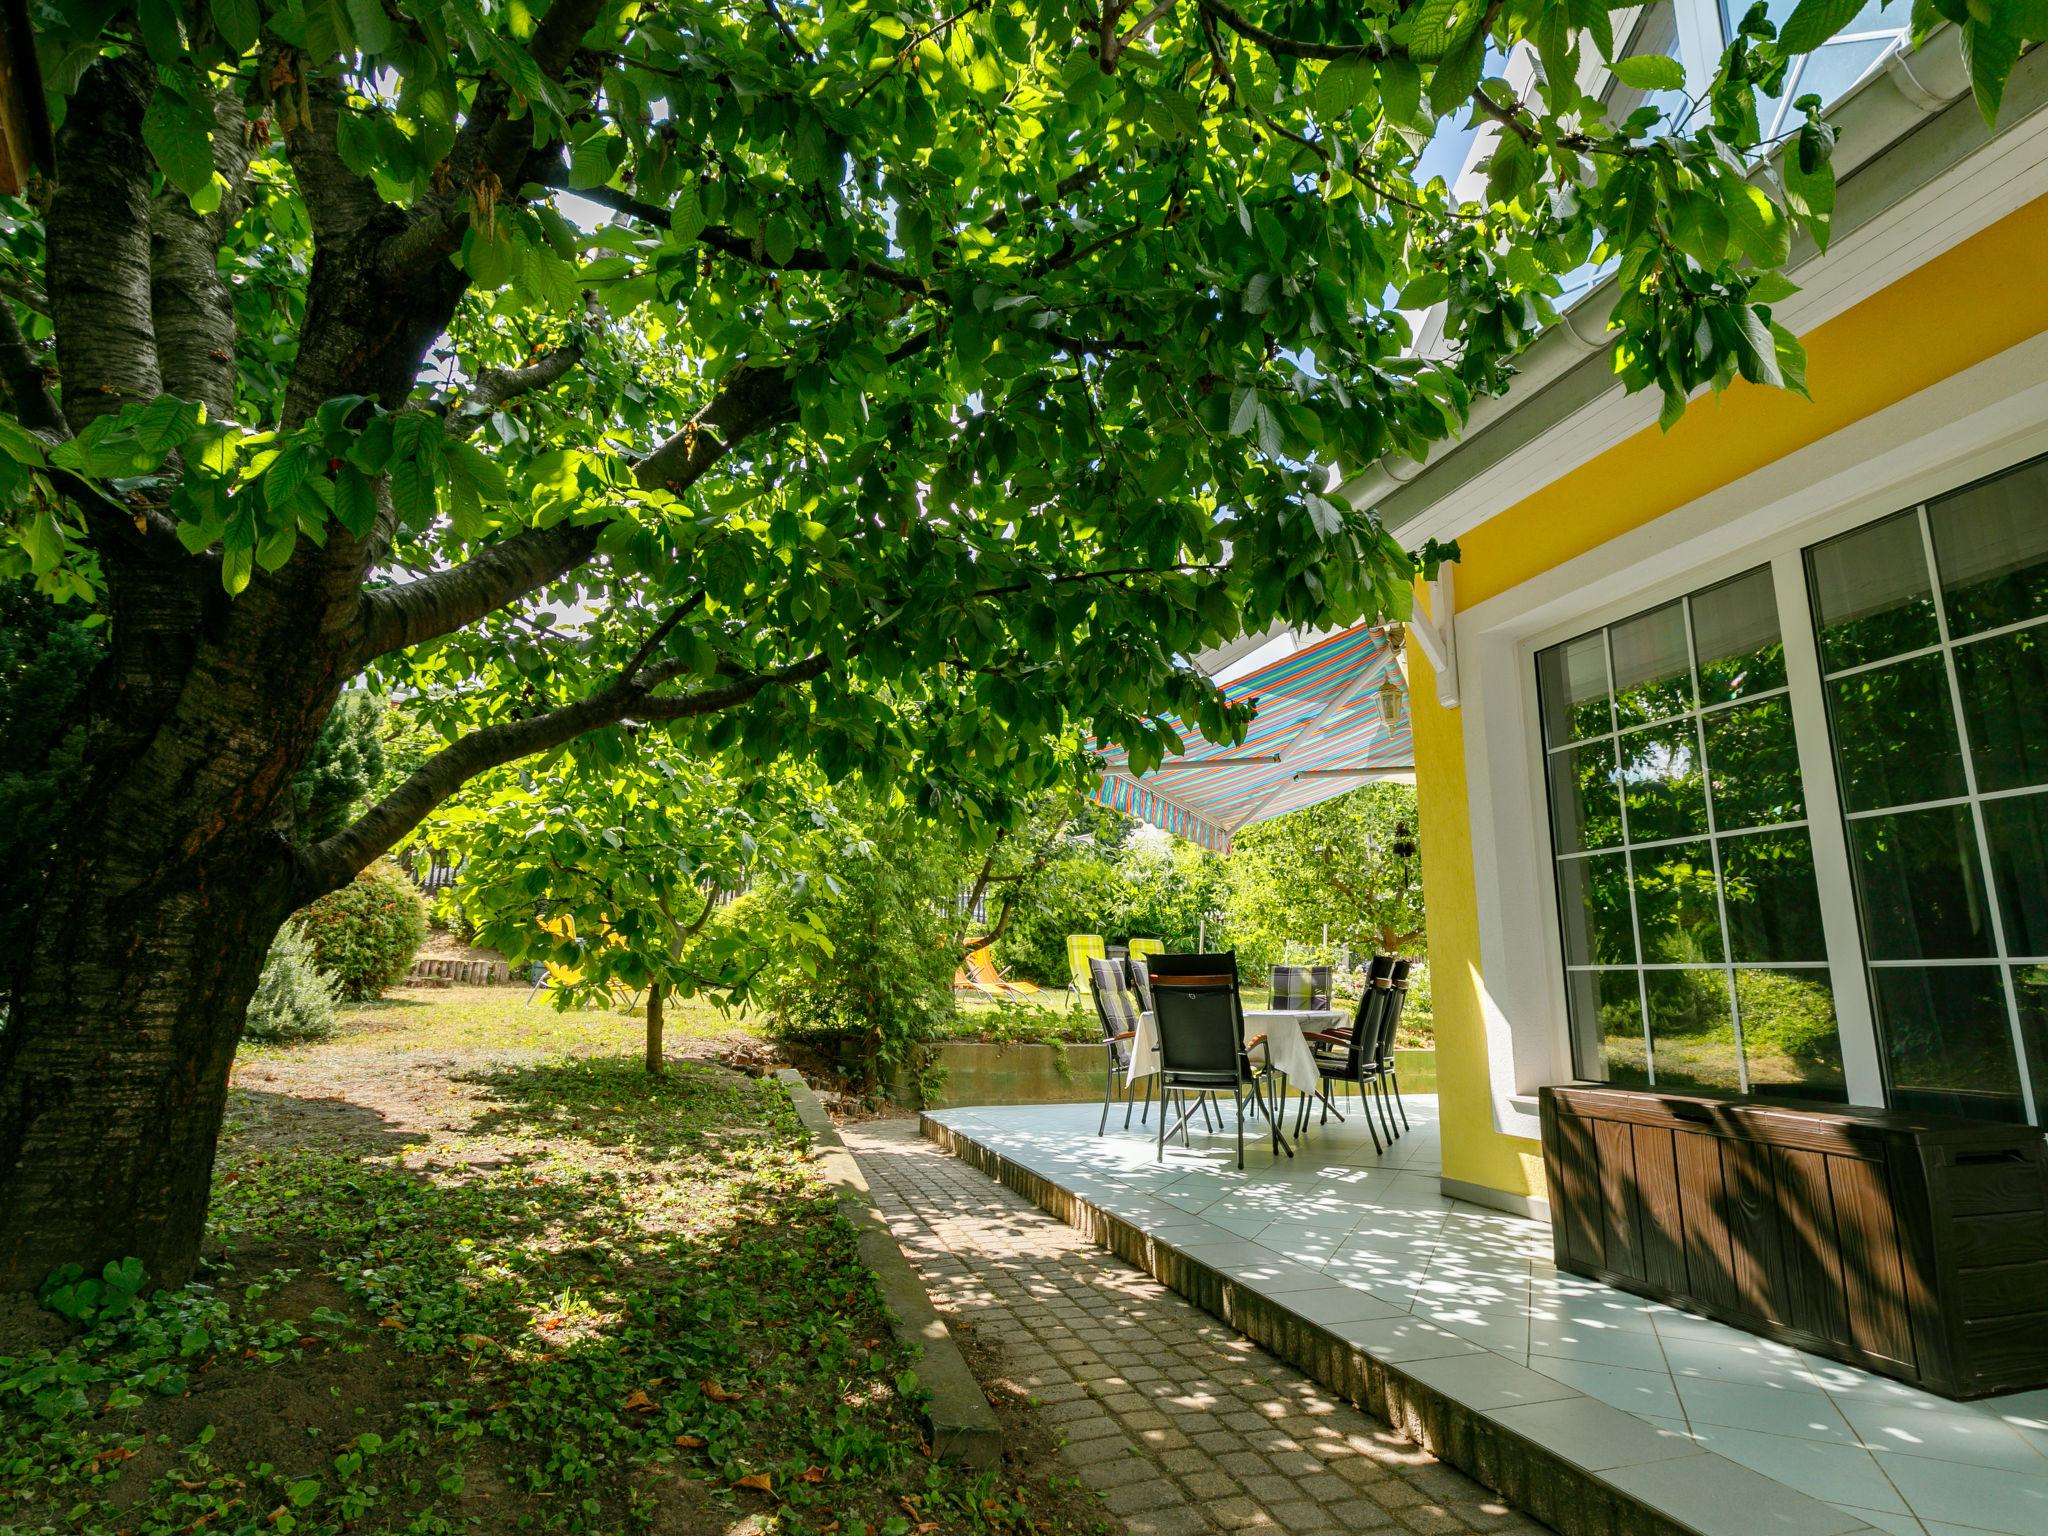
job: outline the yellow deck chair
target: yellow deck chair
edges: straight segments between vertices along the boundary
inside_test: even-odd
[[[1042,989],[1033,983],[1008,979],[1001,975],[993,960],[991,946],[984,944],[967,951],[962,968],[957,969],[953,984],[956,991],[966,991],[986,997],[1026,997],[1038,994]]]
[[[1070,973],[1068,989],[1070,1001],[1085,1004],[1092,1002],[1092,985],[1089,961],[1107,958],[1106,944],[1103,936],[1095,934],[1069,934],[1065,941]]]

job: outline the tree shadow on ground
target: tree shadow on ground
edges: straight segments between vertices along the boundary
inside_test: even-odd
[[[568,1142],[653,1162],[698,1155],[795,1129],[793,1112],[781,1087],[714,1064],[691,1061],[673,1062],[663,1074],[650,1074],[633,1058],[614,1056],[501,1067],[460,1075],[457,1080],[479,1089],[489,1102],[469,1128],[474,1136],[507,1135]]]
[[[224,1139],[256,1152],[310,1150],[367,1157],[396,1157],[428,1140],[424,1133],[398,1128],[382,1112],[336,1096],[308,1097],[273,1091],[235,1088],[230,1091]]]

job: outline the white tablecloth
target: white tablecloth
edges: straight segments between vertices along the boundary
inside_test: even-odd
[[[1244,1039],[1265,1035],[1272,1065],[1292,1086],[1311,1095],[1319,1090],[1320,1078],[1311,1047],[1303,1036],[1345,1021],[1347,1014],[1340,1010],[1249,1010],[1244,1013]],[[1138,1079],[1157,1073],[1160,1068],[1154,1015],[1149,1011],[1141,1013],[1131,1048],[1127,1082],[1134,1085]]]

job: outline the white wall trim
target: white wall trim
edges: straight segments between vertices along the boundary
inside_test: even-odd
[[[1572,1078],[1533,663],[1536,650],[1762,564],[2048,450],[2048,334],[2021,344],[1458,614],[1455,622],[1461,666],[1465,760],[1479,931],[1481,1003],[1495,1128],[1531,1139],[1541,1134],[1527,1097],[1539,1086]],[[1872,1063],[1852,1059],[1853,1085],[1867,1091]]]

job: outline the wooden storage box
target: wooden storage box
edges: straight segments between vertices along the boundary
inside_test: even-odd
[[[2048,1145],[2033,1127],[1907,1113],[1708,1098],[1582,1085],[1541,1089],[1543,1139],[1558,1267],[1960,1399],[2048,1385]]]

